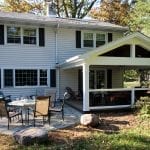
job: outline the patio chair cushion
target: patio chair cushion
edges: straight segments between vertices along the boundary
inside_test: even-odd
[[[18,131],[13,134],[13,136],[16,142],[23,145],[30,145],[36,143],[42,143],[47,141],[48,139],[48,131],[42,128],[36,127],[31,127],[29,128],[28,128]]]

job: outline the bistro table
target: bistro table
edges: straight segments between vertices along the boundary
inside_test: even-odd
[[[19,100],[15,100],[11,102],[8,103],[8,105],[14,107],[18,107],[22,109],[22,110],[25,114],[25,121],[27,121],[27,114],[28,116],[27,111],[29,107],[34,107],[35,105],[35,100],[31,99],[21,99]]]

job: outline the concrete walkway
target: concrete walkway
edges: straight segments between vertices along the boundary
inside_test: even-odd
[[[46,122],[44,126],[43,127],[43,123],[41,119],[39,123],[39,120],[36,121],[36,127],[42,127],[46,129],[47,130],[55,130],[59,129],[64,128],[75,125],[75,124],[79,123],[80,119],[81,113],[73,108],[67,105],[65,105],[64,108],[64,122],[61,117],[61,113],[58,113],[51,116],[51,121],[50,125]],[[0,133],[3,134],[7,134],[11,135],[15,132],[19,130],[33,126],[33,124],[27,125],[24,123],[23,127],[21,123],[21,122],[12,121],[11,125],[10,123],[10,128],[8,131],[7,126],[7,120],[8,122],[7,118],[2,117],[4,118],[1,119],[0,117]]]

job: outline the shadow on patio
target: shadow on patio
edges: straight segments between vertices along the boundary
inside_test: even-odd
[[[41,119],[37,121],[36,122],[36,126],[40,126],[41,128],[41,126],[47,130],[54,130],[68,127],[76,124],[79,123],[79,118],[80,120],[81,113],[67,105],[65,105],[64,110],[64,122],[61,117],[61,113],[56,114],[51,117],[51,122],[49,126],[48,121],[44,124],[44,127],[43,124],[42,119]],[[7,118],[3,117],[4,118],[0,118],[0,133],[5,134],[10,134],[10,135],[17,131],[18,130],[26,128],[31,126],[32,125],[33,127],[33,124],[30,124],[28,125],[25,121],[23,127],[21,123],[22,122],[17,122],[17,119],[11,122],[13,123],[10,124],[10,128],[8,131],[7,126],[7,120],[8,122]],[[31,116],[30,118],[32,119]],[[32,121],[30,122],[32,123]]]

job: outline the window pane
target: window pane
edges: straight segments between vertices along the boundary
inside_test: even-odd
[[[104,45],[105,43],[105,34],[96,34],[96,47],[101,46],[99,45]]]
[[[37,84],[37,70],[15,70],[15,77],[16,81],[15,85],[18,86],[36,86]]]
[[[21,36],[20,27],[12,27],[8,26],[7,29],[7,42],[10,43],[21,43]]]
[[[24,29],[23,32],[23,40],[24,44],[36,44],[36,29]]]
[[[96,41],[105,41],[105,34],[96,34]]]
[[[4,87],[12,87],[13,85],[13,70],[11,69],[5,69],[4,72]]]
[[[83,43],[84,47],[93,47],[93,33],[84,33],[84,42],[83,40],[84,44]]]
[[[40,85],[47,85],[47,70],[40,70]]]

